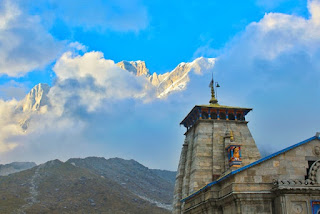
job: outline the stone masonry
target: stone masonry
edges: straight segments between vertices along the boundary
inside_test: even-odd
[[[259,159],[260,159],[260,154],[253,139],[245,121],[209,120],[199,120],[192,128],[187,131],[180,158],[175,189],[174,201],[176,213],[180,213],[181,209],[179,201],[222,175],[228,171],[227,162],[227,157],[225,149],[225,135],[228,130],[232,130],[234,141],[241,145],[242,149],[242,155],[243,165],[246,165]]]

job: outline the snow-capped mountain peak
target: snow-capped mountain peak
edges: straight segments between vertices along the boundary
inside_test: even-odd
[[[200,74],[213,68],[215,62],[215,58],[208,58],[200,57],[191,62],[187,63],[183,62],[178,65],[175,69],[168,73],[166,73],[165,77],[158,85],[158,97],[160,98],[165,97],[169,94],[174,91],[177,91],[185,89],[187,85],[190,80],[189,73],[191,72],[195,72],[196,74]]]
[[[168,96],[171,92],[176,91],[182,90],[186,87],[188,82],[190,81],[189,72],[193,71],[197,74],[200,74],[213,68],[215,62],[215,58],[208,58],[200,57],[191,62],[182,62],[178,64],[176,68],[169,72],[162,74],[153,73],[151,76],[146,66],[144,61],[129,61],[131,62],[123,61],[116,64],[123,69],[133,73],[137,76],[145,75],[152,85],[156,87],[157,89],[158,98],[162,98]]]
[[[141,75],[150,76],[149,70],[148,70],[144,61],[139,60],[137,61],[122,61],[117,63],[117,65],[121,68],[130,72],[131,72],[137,76],[143,76]]]
[[[29,93],[26,96],[18,105],[16,109],[17,109],[17,111],[27,112],[36,111],[40,111],[41,107],[45,106],[49,106],[49,100],[47,96],[49,92],[50,88],[49,84],[39,83],[31,89]]]
[[[161,74],[154,73],[150,76],[149,70],[146,66],[145,61],[122,61],[117,64],[119,67],[130,72],[131,72],[137,76],[145,77],[151,84],[157,92],[157,98],[165,98],[171,93],[175,91],[179,91],[184,90],[187,86],[190,79],[190,72],[194,72],[196,74],[200,74],[208,71],[212,69],[215,62],[215,58],[208,58],[200,57],[191,62],[182,62],[175,68],[172,71]],[[32,115],[40,113],[46,113],[51,105],[48,96],[50,89],[50,85],[41,83],[33,87],[30,91],[25,97],[24,99],[19,102],[15,109],[15,113],[20,116],[19,123],[21,127],[25,130],[28,128]]]

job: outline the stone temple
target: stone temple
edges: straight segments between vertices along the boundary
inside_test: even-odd
[[[268,156],[262,158],[248,127],[245,117],[253,109],[220,105],[215,96],[213,79],[210,84],[212,96],[209,105],[196,105],[180,124],[187,128],[185,140],[183,145],[178,168],[175,186],[173,209],[173,214],[196,214],[200,213],[215,214],[234,214],[261,213],[265,214],[276,213],[296,214],[300,213],[311,214],[320,214],[320,138],[319,133],[312,137]]]

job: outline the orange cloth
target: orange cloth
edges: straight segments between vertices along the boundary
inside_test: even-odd
[[[239,149],[240,151],[239,147],[236,147],[233,152],[233,158],[236,160],[240,160],[240,154]]]

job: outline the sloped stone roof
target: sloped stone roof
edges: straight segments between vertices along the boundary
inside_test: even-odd
[[[220,178],[219,179],[208,184],[199,190],[190,195],[185,198],[180,201],[183,202],[191,198],[208,188],[240,172],[266,161],[275,157],[286,152],[305,144],[312,141],[313,140],[320,140],[320,136],[318,132],[316,135],[312,137],[293,145],[274,153],[249,164],[231,172]]]

